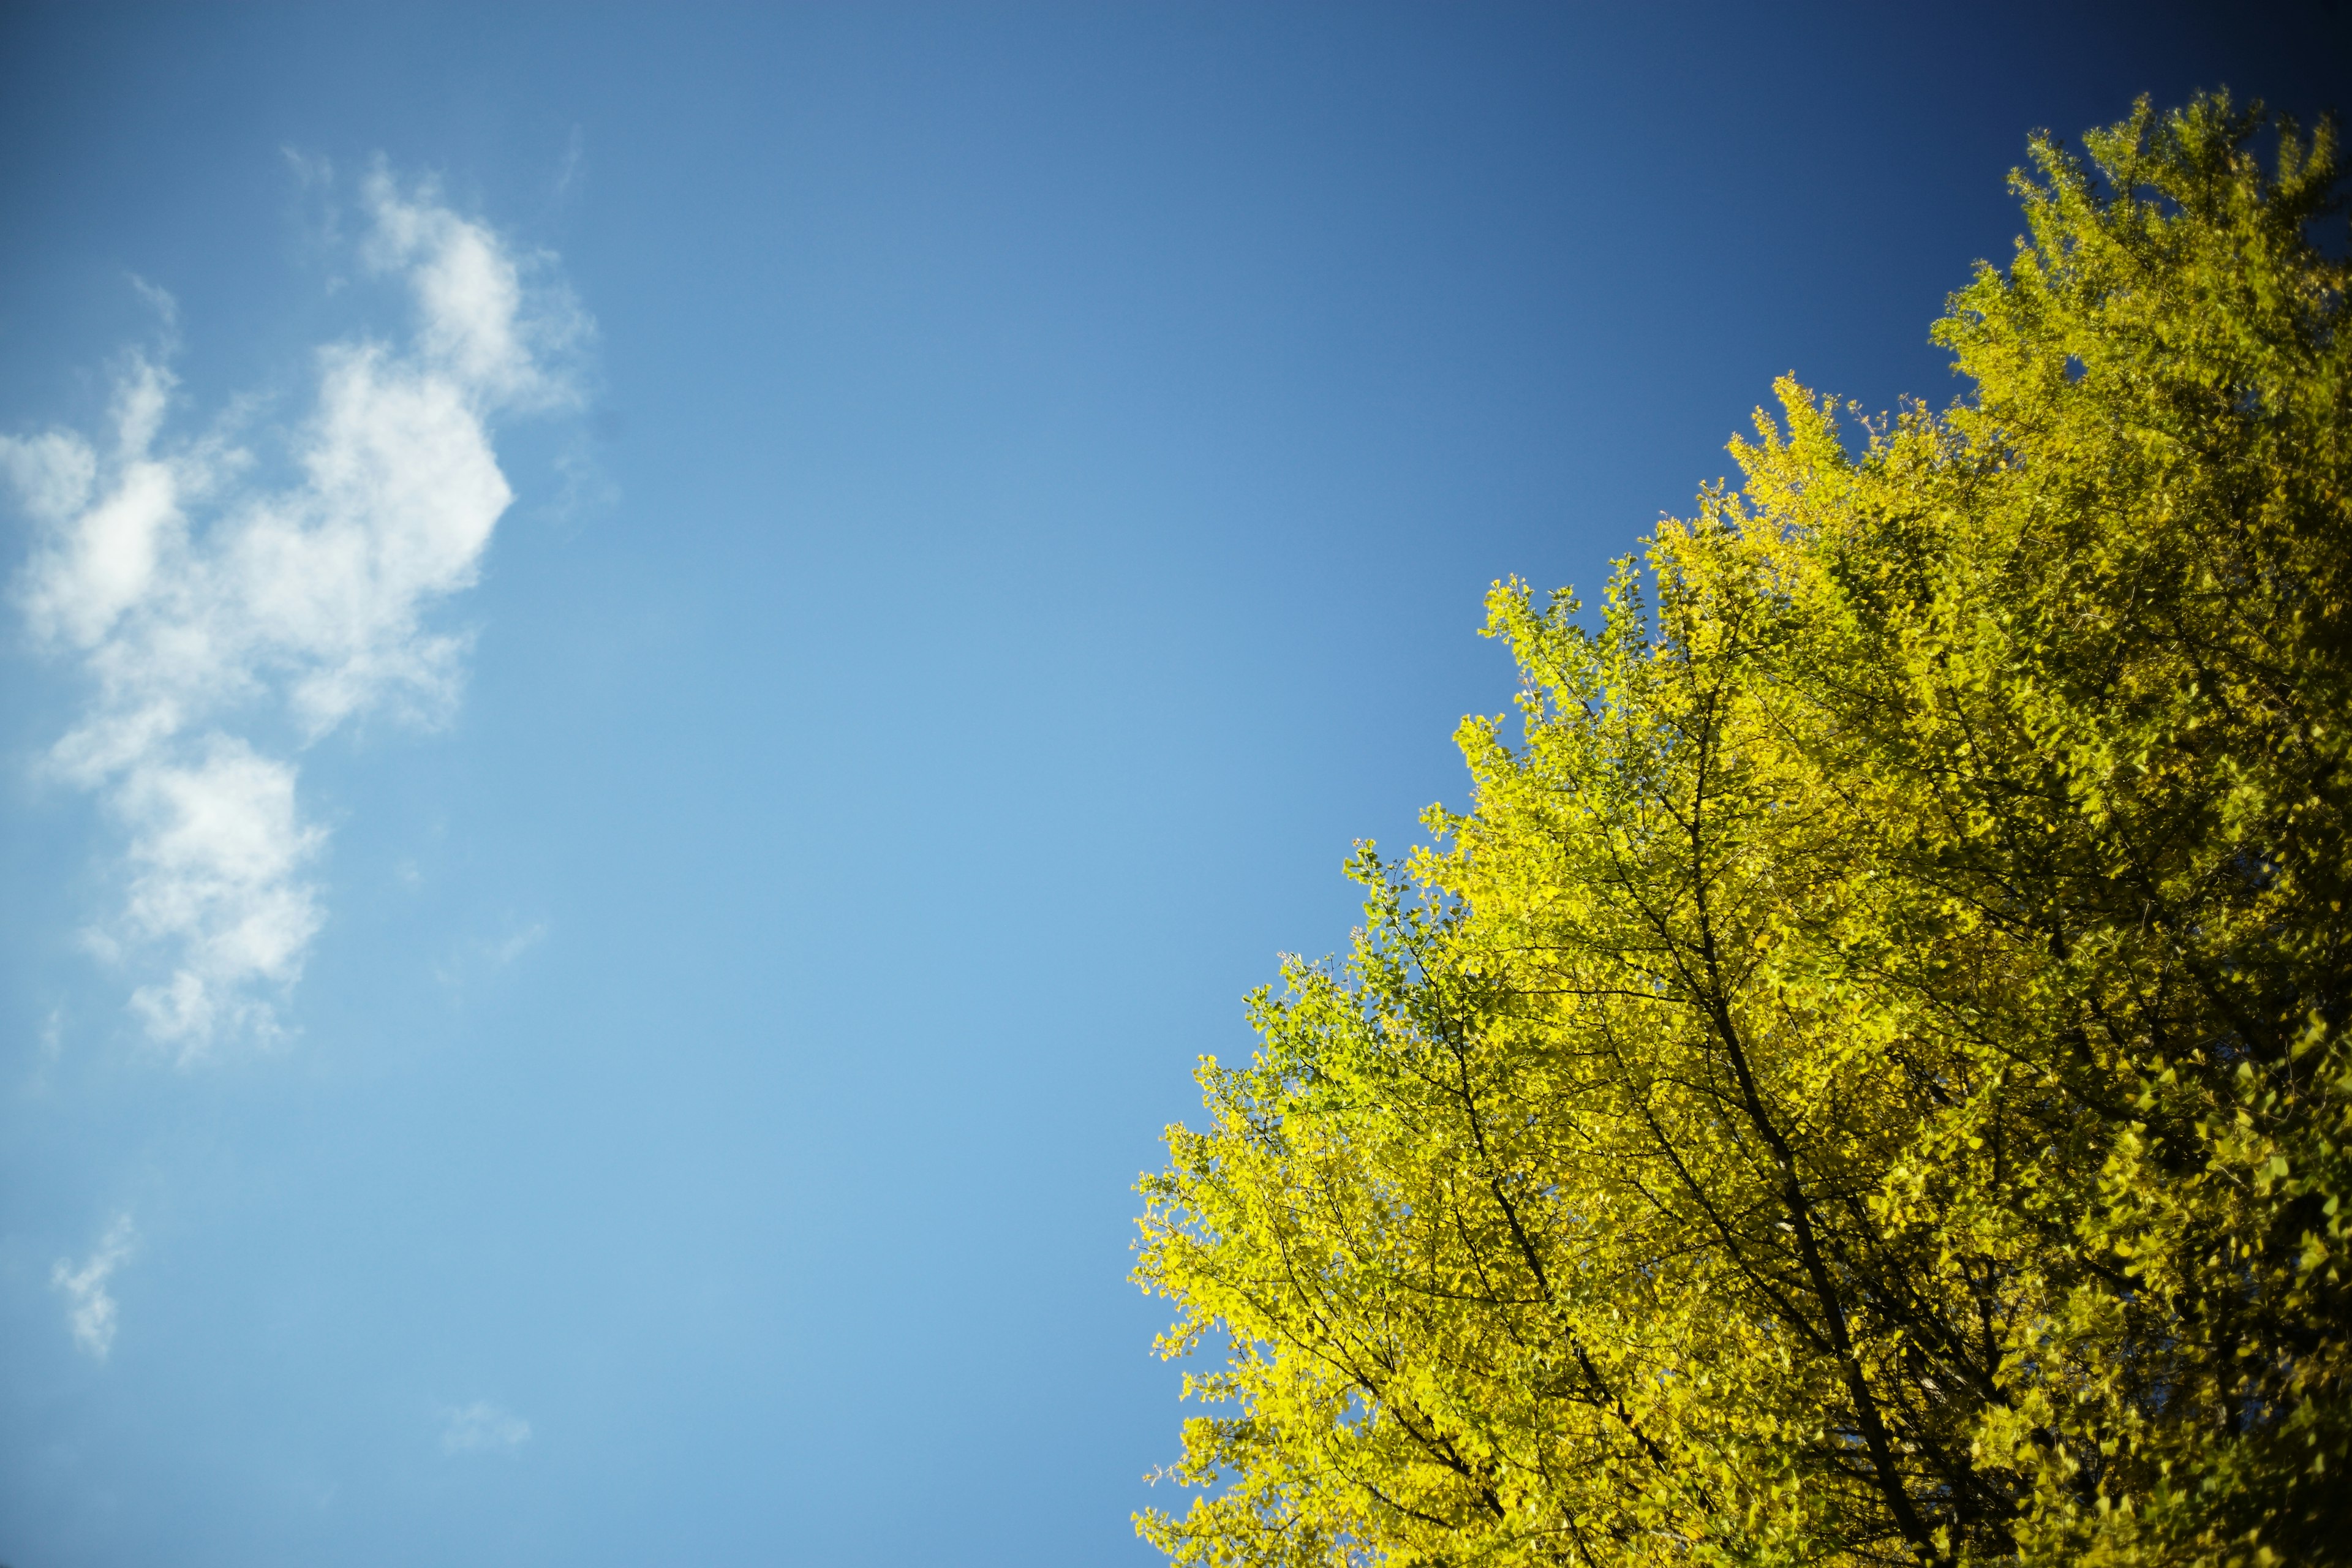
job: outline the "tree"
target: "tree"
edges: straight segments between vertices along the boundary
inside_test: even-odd
[[[2084,159],[2040,138],[2017,184],[2031,228],[2006,271],[1982,266],[1934,331],[1972,390],[1951,408],[1849,424],[1791,380],[1734,454],[1744,476],[1620,565],[1595,630],[1572,599],[1498,584],[1487,609],[1522,670],[1516,740],[1498,718],[1465,721],[1474,806],[1425,817],[1436,844],[1393,865],[1359,847],[1369,918],[1344,965],[1291,962],[1249,1005],[1263,1044],[1246,1068],[1203,1059],[1204,1130],[1170,1129],[1168,1169],[1147,1177],[1138,1280],[1176,1303],[1166,1354],[1221,1349],[1168,1479],[1202,1489],[1184,1515],[1144,1514],[1140,1532],[1187,1564],[2352,1561],[2352,1322],[2344,1206],[2352,1110],[2352,356],[2344,262],[2313,237],[2341,209],[2333,138],[2212,97],[2089,135]]]

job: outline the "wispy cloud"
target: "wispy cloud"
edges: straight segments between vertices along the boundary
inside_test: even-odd
[[[560,202],[571,195],[585,176],[585,132],[582,124],[574,123],[570,130],[551,187],[554,199]]]
[[[495,967],[506,967],[545,939],[548,929],[544,921],[538,921],[514,931],[501,940],[484,944],[484,954]]]
[[[362,181],[357,263],[365,274],[403,286],[413,306],[404,333],[333,341],[316,350],[314,397],[300,416],[271,425],[240,405],[192,438],[166,438],[176,395],[169,351],[128,355],[116,380],[109,429],[95,438],[61,428],[0,439],[0,461],[37,534],[16,595],[38,646],[79,662],[91,682],[89,705],[49,755],[61,776],[100,795],[125,836],[128,898],[93,944],[161,971],[131,998],[151,1036],[190,1060],[224,1037],[278,1034],[275,1003],[297,979],[326,912],[312,870],[325,836],[297,802],[299,750],[373,710],[430,723],[456,701],[467,640],[426,622],[433,606],[473,584],[494,528],[513,497],[491,444],[497,417],[576,406],[569,357],[591,329],[543,256],[520,254],[490,228],[451,209],[431,181],[404,184],[381,165]],[[263,479],[257,450],[287,454],[279,479]],[[273,756],[256,736],[278,730],[294,737]],[[150,289],[171,326],[170,299]]]
[[[467,940],[454,945],[446,958],[435,965],[433,973],[438,984],[457,994],[509,968],[547,940],[551,929],[545,921],[522,922],[509,916],[503,934]]]
[[[513,1449],[527,1440],[532,1433],[529,1422],[488,1401],[477,1401],[465,1406],[445,1408],[441,1447],[449,1455]]]
[[[87,1261],[77,1267],[68,1259],[59,1259],[53,1267],[51,1281],[68,1299],[68,1323],[78,1347],[100,1362],[107,1360],[117,1331],[118,1306],[107,1285],[112,1275],[131,1254],[137,1237],[128,1214],[117,1217]]]

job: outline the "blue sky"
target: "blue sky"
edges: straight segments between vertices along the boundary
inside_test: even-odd
[[[1409,842],[1420,806],[1462,796],[1454,722],[1507,705],[1511,674],[1475,631],[1491,579],[1585,584],[1727,464],[1721,448],[1782,370],[1871,407],[1955,389],[1925,330],[1975,258],[2004,256],[2018,223],[2002,182],[2033,125],[2068,133],[2221,81],[2308,112],[2341,87],[2342,12],[2287,4],[2238,26],[2220,8],[1352,7],[8,7],[0,11],[0,1560],[11,1564],[1142,1563],[1127,1519],[1177,1440],[1176,1371],[1148,1353],[1163,1312],[1125,1282],[1136,1176],[1192,1104],[1194,1058],[1248,1050],[1238,999],[1287,952],[1342,947],[1355,908],[1339,868],[1353,838]]]

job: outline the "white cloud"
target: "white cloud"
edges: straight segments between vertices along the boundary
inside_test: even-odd
[[[77,1268],[68,1259],[60,1259],[52,1267],[51,1284],[68,1297],[68,1322],[77,1345],[99,1362],[107,1360],[117,1330],[118,1306],[106,1286],[112,1274],[130,1257],[135,1243],[135,1232],[128,1214],[117,1217],[86,1263]]]
[[[562,284],[542,279],[539,287],[526,290],[526,271],[545,273],[547,258],[517,258],[488,230],[443,206],[429,181],[407,196],[382,166],[367,178],[363,193],[373,224],[361,254],[373,271],[400,274],[411,284],[419,308],[419,346],[424,356],[443,372],[519,406],[563,406],[578,401],[577,386],[550,367],[551,359],[570,349],[586,331],[586,323]]]
[[[257,754],[243,741],[215,733],[206,737],[201,756],[189,766],[159,760],[129,770],[115,795],[116,808],[131,826],[133,877],[123,921],[137,937],[175,949],[182,960],[168,982],[140,986],[131,1002],[157,1039],[204,1043],[226,1032],[269,1033],[275,1026],[267,1005],[247,995],[246,983],[289,984],[298,976],[304,952],[323,921],[316,891],[299,874],[324,837],[323,830],[300,822],[294,799],[295,768]]]
[[[415,307],[411,329],[400,339],[347,338],[317,350],[315,399],[299,417],[257,430],[236,410],[195,439],[164,438],[177,384],[167,365],[133,353],[118,376],[108,433],[97,441],[64,429],[0,439],[0,464],[37,536],[15,594],[38,647],[79,664],[92,685],[89,704],[49,755],[59,774],[100,795],[127,836],[128,900],[91,945],[153,961],[166,976],[138,986],[131,1002],[152,1036],[192,1059],[222,1037],[276,1034],[273,1001],[296,981],[325,911],[310,871],[325,835],[299,810],[295,760],[263,754],[251,731],[290,720],[299,748],[376,709],[429,722],[455,703],[467,640],[427,625],[434,606],[474,584],[494,528],[514,497],[492,447],[499,415],[570,407],[579,399],[564,359],[592,330],[541,255],[520,255],[488,227],[449,208],[431,181],[404,185],[381,165],[362,182],[360,261],[370,273],[404,285]],[[259,479],[256,446],[282,448],[291,459],[276,483]],[[170,321],[170,299],[141,283]]]
[[[445,1408],[441,1445],[445,1453],[452,1455],[516,1448],[532,1435],[529,1422],[488,1401],[476,1401],[467,1406]]]

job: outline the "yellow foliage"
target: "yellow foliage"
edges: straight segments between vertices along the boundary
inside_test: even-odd
[[[1487,610],[1523,672],[1517,718],[1465,721],[1473,810],[1428,817],[1438,846],[1393,866],[1361,849],[1368,925],[1344,966],[1293,963],[1250,1004],[1264,1044],[1245,1068],[1203,1062],[1204,1130],[1171,1129],[1168,1169],[1148,1177],[1138,1279],[1176,1303],[1166,1353],[1221,1352],[1169,1479],[1201,1489],[1182,1515],[1146,1514],[1143,1534],[1185,1564],[2341,1563],[2352,1555],[2352,1298],[2343,1276],[2347,1137],[2352,1131],[2352,357],[2343,266],[2310,237],[2336,199],[2333,141],[2284,128],[2269,174],[2248,149],[2268,121],[2215,97],[2088,137],[2089,163],[2037,142],[2038,179],[2018,179],[2032,232],[2005,272],[1983,268],[1936,329],[1974,390],[1943,415],[1915,406],[1850,436],[1834,405],[1789,381],[1735,455],[1745,477],[1621,565],[1596,627],[1572,600],[1498,584]]]

